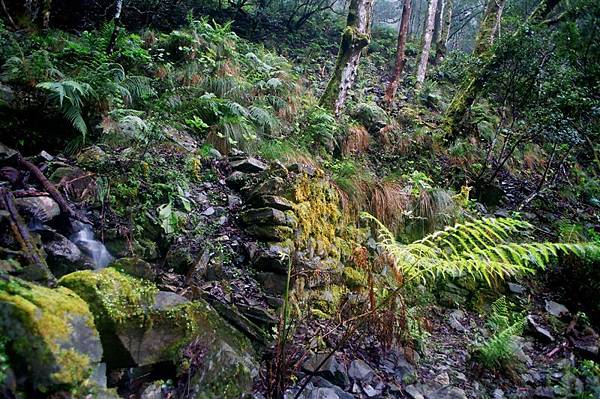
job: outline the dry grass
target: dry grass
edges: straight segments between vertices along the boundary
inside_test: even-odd
[[[369,147],[370,137],[366,128],[361,125],[354,125],[349,127],[348,134],[344,140],[341,147],[342,154],[345,156],[359,154],[363,153],[367,151]]]
[[[403,225],[404,213],[409,207],[410,203],[410,194],[399,182],[388,182],[384,181],[376,184],[373,187],[370,204],[371,212],[391,230],[396,231]]]

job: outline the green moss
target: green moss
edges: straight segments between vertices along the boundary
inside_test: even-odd
[[[90,271],[79,271],[62,277],[59,281],[60,285],[71,289],[87,302],[96,319],[96,323],[101,331],[113,323],[120,324],[124,322],[143,318],[146,311],[153,303],[158,290],[154,284],[123,274],[112,268],[105,268],[98,272]]]
[[[86,303],[67,288],[50,289],[14,279],[8,281],[0,280],[0,331],[9,341],[9,346],[18,358],[16,362],[21,362],[21,368],[26,367],[31,374],[31,382],[36,389],[46,390],[53,386],[73,386],[85,380],[91,374],[91,360],[87,355],[77,351],[71,345],[75,333],[71,324],[75,319],[84,320],[88,327],[95,330],[92,316]]]
[[[354,289],[359,288],[366,287],[367,281],[367,277],[366,273],[362,270],[356,269],[352,267],[345,267],[343,271],[343,275],[345,283],[348,288]]]

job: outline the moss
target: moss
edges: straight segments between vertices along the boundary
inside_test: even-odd
[[[9,339],[9,345],[18,359],[12,359],[19,364],[19,368],[26,368],[31,374],[31,382],[35,389],[46,390],[53,386],[73,386],[85,380],[91,374],[91,360],[89,356],[76,350],[71,346],[75,333],[71,323],[77,319],[85,322],[90,329],[95,330],[92,316],[86,303],[67,288],[50,289],[14,279],[8,281],[0,280],[0,332]]]
[[[99,329],[103,330],[109,325],[114,323],[118,324],[135,319],[142,319],[146,311],[153,303],[158,290],[154,284],[123,274],[112,268],[106,268],[97,272],[88,270],[75,272],[65,276],[58,281],[60,285],[71,289],[84,299],[89,305],[91,310],[95,317]]]
[[[366,287],[367,280],[367,276],[365,272],[361,270],[351,267],[345,267],[343,271],[343,275],[345,283],[348,288],[354,289],[359,288]]]

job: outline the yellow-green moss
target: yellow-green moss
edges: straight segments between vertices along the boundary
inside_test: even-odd
[[[367,276],[365,271],[350,267],[344,267],[343,273],[344,281],[347,287],[353,289],[365,287],[367,284]]]
[[[71,289],[84,299],[89,305],[95,317],[99,328],[102,329],[106,323],[120,323],[143,317],[147,308],[153,304],[158,289],[153,283],[123,274],[112,268],[106,268],[97,272],[88,270],[75,272],[65,276],[58,281],[60,285]]]
[[[45,390],[52,386],[73,386],[83,381],[91,374],[91,362],[88,356],[69,347],[74,332],[70,323],[75,318],[82,318],[90,329],[95,330],[93,319],[87,304],[67,288],[50,289],[14,279],[8,281],[0,280],[0,333],[9,338],[13,352],[27,364],[32,373],[32,384],[36,389]]]

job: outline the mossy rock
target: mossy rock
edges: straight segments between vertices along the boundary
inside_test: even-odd
[[[10,354],[10,364],[19,379],[26,381],[27,388],[40,392],[49,392],[77,387],[91,375],[93,369],[102,357],[102,348],[99,335],[94,325],[94,319],[87,304],[72,291],[63,287],[51,289],[13,278],[8,280],[0,280],[0,334],[8,339],[7,350]]]
[[[201,346],[206,352],[203,367],[199,372],[204,386],[197,392],[204,392],[212,386],[223,387],[229,383],[244,391],[249,388],[254,374],[253,351],[248,340],[224,321],[215,310],[202,300],[191,302],[176,294],[161,291],[152,283],[123,274],[112,268],[107,268],[97,272],[85,271],[73,273],[62,278],[59,284],[70,288],[86,300],[95,316],[105,349],[105,359],[110,367],[142,366],[162,362],[182,363],[180,359],[181,349],[192,341]],[[228,363],[231,358],[236,358],[238,363]],[[231,376],[231,380],[220,380],[226,375]],[[227,396],[216,395],[220,397],[235,397]]]
[[[344,282],[348,288],[352,289],[356,289],[363,288],[367,286],[367,275],[365,271],[351,267],[345,267],[343,271]]]
[[[155,280],[157,276],[157,272],[152,266],[152,265],[142,259],[134,257],[127,257],[116,260],[110,266],[115,269],[121,272],[132,276],[151,281]]]

